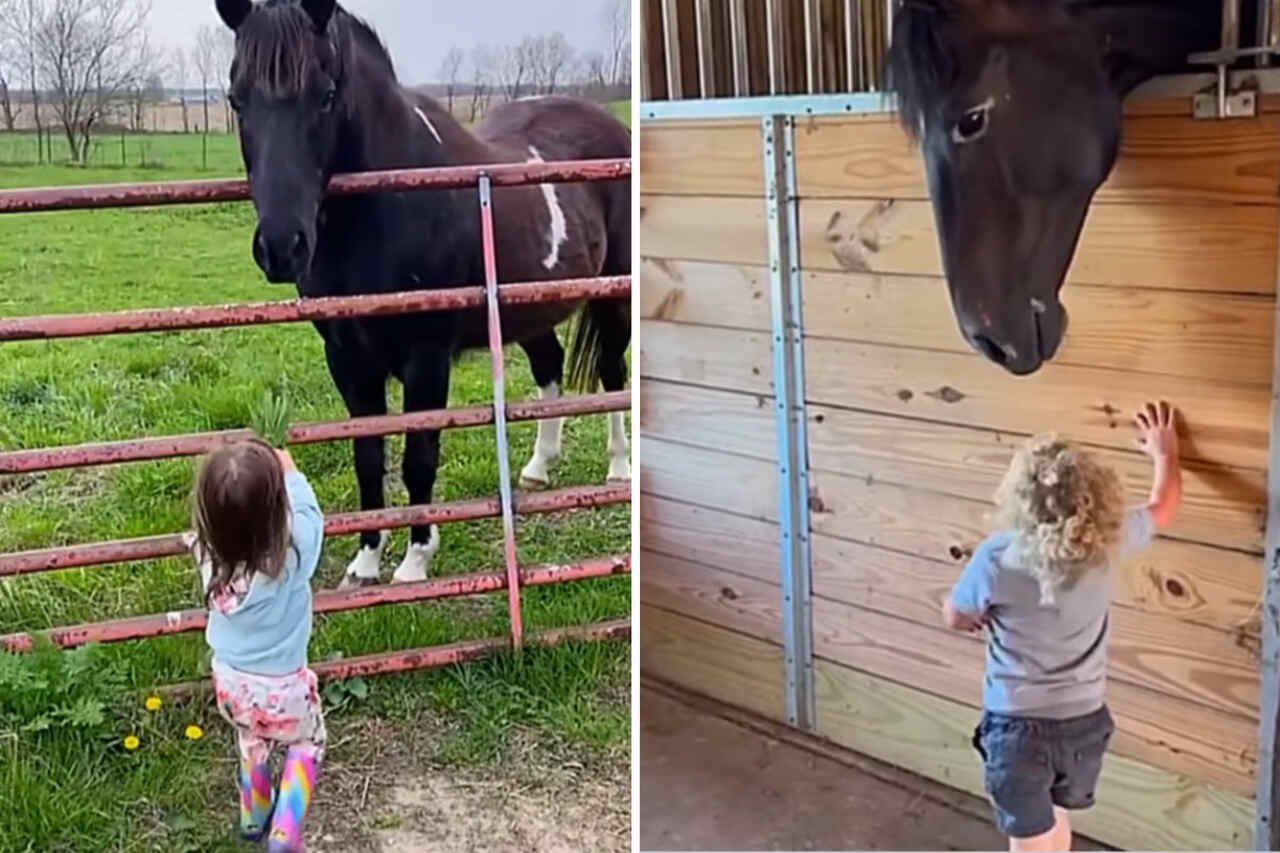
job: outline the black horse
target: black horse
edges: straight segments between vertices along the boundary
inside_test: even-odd
[[[253,255],[269,282],[294,282],[302,298],[478,284],[484,281],[477,191],[470,189],[325,198],[326,185],[334,173],[503,162],[630,157],[630,132],[602,108],[577,99],[551,98],[508,103],[493,110],[473,136],[433,99],[400,86],[385,47],[370,27],[329,0],[216,0],[220,16],[237,35],[229,95],[239,120],[240,142],[259,222],[253,238]],[[621,182],[500,188],[493,192],[497,265],[502,281],[630,274],[630,184]],[[331,374],[352,417],[384,414],[389,376],[403,382],[405,411],[437,409],[446,406],[451,365],[460,350],[487,346],[486,314],[473,310],[317,322]],[[560,395],[565,355],[553,329],[581,309],[569,357],[570,386],[622,390],[626,380],[625,352],[630,342],[630,301],[613,300],[503,308],[505,340],[522,345],[543,398]],[[403,474],[412,504],[431,502],[439,455],[439,432],[411,432],[406,439]],[[384,444],[380,437],[354,440],[355,465],[362,509],[383,508]],[[548,484],[548,467],[560,453],[561,421],[540,421],[536,449],[521,478],[530,487]],[[393,580],[424,579],[440,538],[430,524],[412,528],[408,551]],[[343,584],[376,582],[386,534],[366,533]],[[609,480],[630,479],[629,456],[622,413],[610,416]]]
[[[1220,40],[1221,4],[1216,0],[899,0],[887,66],[905,130],[921,143],[951,301],[963,335],[975,349],[1015,374],[1030,374],[1056,354],[1068,321],[1058,297],[1092,198],[1115,164],[1121,132],[1123,99],[1137,85],[1153,76],[1184,68],[1189,53],[1217,48]]]

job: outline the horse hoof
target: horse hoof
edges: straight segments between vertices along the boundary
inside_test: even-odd
[[[373,577],[362,577],[351,574],[345,574],[337,588],[340,590],[354,589],[375,586],[380,583],[379,578]]]
[[[609,477],[606,481],[606,485],[628,485],[631,481],[631,477]]]
[[[519,488],[528,491],[540,491],[548,489],[550,484],[546,481],[541,481],[532,479],[522,476],[519,480]]]

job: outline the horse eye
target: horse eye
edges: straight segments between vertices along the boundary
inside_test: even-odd
[[[953,137],[954,141],[961,144],[972,141],[976,138],[986,129],[988,109],[984,106],[966,111],[955,125],[953,129]]]
[[[322,111],[327,112],[331,110],[334,105],[336,98],[336,88],[332,87],[326,91],[321,104]]]

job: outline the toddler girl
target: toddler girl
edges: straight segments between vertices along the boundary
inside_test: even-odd
[[[213,653],[213,679],[218,710],[237,730],[239,751],[240,827],[246,840],[259,841],[269,828],[268,850],[274,853],[304,850],[303,828],[325,742],[325,729],[315,674],[307,667],[307,650],[312,622],[312,594],[309,582],[317,566],[323,541],[323,518],[313,491],[288,454],[255,440],[225,446],[208,455],[199,473],[194,496],[194,533],[188,541],[200,570],[209,613],[206,636]],[[276,743],[287,746],[278,793],[272,789],[271,752]]]
[[[1156,531],[1170,523],[1180,503],[1181,485],[1174,410],[1165,402],[1149,404],[1136,417],[1141,446],[1154,462],[1154,485],[1147,505],[1126,511],[1118,477],[1081,449],[1050,435],[1033,438],[1017,452],[996,494],[998,533],[984,540],[943,606],[944,621],[952,629],[970,631],[988,627],[982,718],[972,741],[985,762],[984,779],[1000,831],[1010,837],[1010,850],[1070,850],[1071,836],[1068,810],[1089,808],[1114,724],[1104,701],[1108,613],[1112,578],[1109,570],[1148,544]]]

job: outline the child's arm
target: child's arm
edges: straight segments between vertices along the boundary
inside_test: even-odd
[[[977,631],[986,624],[989,609],[991,605],[996,553],[997,549],[1007,544],[1007,537],[995,536],[982,541],[958,581],[943,602],[942,617],[944,625],[953,630],[968,632]]]
[[[288,450],[277,450],[285,473],[285,481],[292,513],[292,540],[298,551],[300,567],[308,580],[312,577],[318,564],[324,537],[324,519],[313,489],[305,477],[297,469]]]
[[[1154,477],[1148,507],[1157,530],[1165,528],[1173,521],[1180,506],[1182,493],[1180,462],[1176,423],[1177,409],[1162,400],[1159,404],[1149,403],[1135,415],[1135,421],[1140,432],[1137,444],[1154,462]]]

